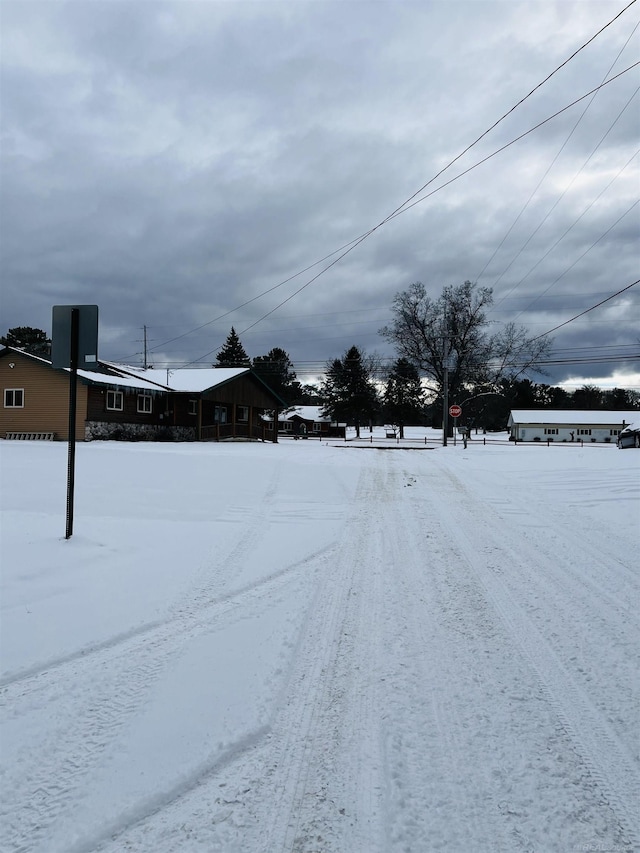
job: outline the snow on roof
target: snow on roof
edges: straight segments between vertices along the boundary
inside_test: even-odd
[[[107,374],[102,372],[88,371],[80,369],[77,372],[79,378],[92,382],[111,385],[121,387],[134,388],[140,390],[159,392],[165,390],[143,379],[129,376],[120,376]],[[68,373],[71,368],[64,368]]]
[[[248,373],[250,368],[188,368],[173,370],[151,368],[145,369],[111,363],[108,365],[121,373],[131,375],[167,389],[180,392],[188,392],[199,393],[224,383],[244,373]]]
[[[305,420],[316,422],[321,422],[330,423],[332,419],[328,416],[322,416],[322,406],[296,406],[293,410],[286,413],[285,419],[289,419],[293,416],[296,415]]]
[[[579,425],[585,424],[592,425],[615,425],[628,424],[634,420],[639,420],[639,411],[585,410],[560,410],[538,409],[536,410],[512,410],[509,419],[509,423],[528,424],[556,424]]]
[[[0,352],[4,354],[5,353],[12,352],[40,362],[48,366],[51,366],[51,361],[42,357],[26,351],[25,349],[18,347],[9,346],[5,346]]]

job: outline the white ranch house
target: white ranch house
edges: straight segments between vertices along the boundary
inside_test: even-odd
[[[620,433],[628,425],[640,419],[638,410],[625,411],[563,410],[511,410],[507,425],[512,441],[596,442],[611,443],[615,444]]]

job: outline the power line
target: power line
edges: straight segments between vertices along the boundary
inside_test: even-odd
[[[637,0],[632,0],[628,4],[541,81],[453,159],[382,221],[368,231],[270,288],[219,316],[184,333],[157,345],[154,350],[187,336],[232,314],[312,269],[340,252],[344,252],[340,256],[289,297],[248,327],[245,332],[270,315],[312,283],[378,229],[395,217],[431,195],[427,195],[423,199],[413,200],[490,133],[527,100],[622,16]],[[596,88],[564,109],[568,109],[584,98],[588,97],[601,87]],[[207,353],[189,364],[210,356],[217,348]],[[468,168],[453,180],[456,180],[472,170]],[[473,167],[480,165],[490,158],[485,158]],[[492,156],[503,151],[506,146],[495,152]],[[529,131],[531,132],[541,126],[544,122]],[[448,182],[436,191],[445,187],[452,182]],[[555,118],[563,110],[548,119]],[[515,139],[510,145],[522,138]]]
[[[507,239],[554,166],[601,90],[597,90],[587,104],[536,186],[498,246],[485,265],[476,281],[480,279]],[[578,171],[536,228],[495,282],[494,287],[500,281],[545,222],[577,179],[618,121],[637,92],[634,93],[584,162]],[[606,80],[640,24],[636,24],[624,45],[623,45],[604,76],[602,82]]]
[[[640,283],[640,278],[610,296],[580,313],[549,330],[541,335],[531,339],[533,341],[550,334],[567,325],[615,298]]]
[[[420,198],[416,199],[410,204],[406,203],[357,240],[345,251],[304,284],[276,306],[264,314],[244,329],[238,334],[245,334],[288,302],[313,283],[386,223],[424,201],[497,155],[591,95],[596,91],[613,82],[627,72],[640,65],[640,61],[626,68],[614,77],[596,87],[517,137],[456,176]],[[186,366],[193,364],[210,356],[221,347],[216,347],[198,358],[188,362]]]
[[[526,274],[497,302],[496,308],[513,293],[550,254],[606,192],[637,156],[640,152],[639,148],[627,162],[600,193],[592,201],[563,233],[551,246]],[[514,319],[516,319],[525,311],[537,302],[541,297],[546,296],[559,279],[575,265],[576,261],[557,279],[523,308]],[[606,235],[611,229],[610,227],[599,239]],[[613,227],[621,220],[617,220]],[[584,255],[577,259],[580,260]],[[594,243],[590,248],[593,248]]]

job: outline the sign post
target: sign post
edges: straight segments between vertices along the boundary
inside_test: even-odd
[[[69,402],[69,423],[68,446],[66,521],[65,539],[69,539],[73,532],[75,469],[76,426],[77,380],[79,337],[79,308],[71,308],[70,342],[70,379]]]
[[[456,446],[457,418],[463,413],[460,405],[456,404],[452,404],[449,408],[449,414],[454,420],[453,434],[454,436],[454,446]]]
[[[65,538],[69,539],[73,533],[75,470],[77,384],[77,375],[79,363],[89,367],[95,367],[97,362],[98,305],[86,306],[54,306],[52,326],[52,367],[69,369],[70,382],[69,387],[69,412],[66,518]]]

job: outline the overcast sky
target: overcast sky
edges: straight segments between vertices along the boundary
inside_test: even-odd
[[[427,183],[418,200],[640,59],[640,4],[631,5],[617,20],[439,178],[437,174],[622,10],[629,1],[535,0],[499,2],[344,0],[337,2],[210,2],[3,0],[1,10],[1,187],[2,293],[0,333],[23,324],[51,331],[51,309],[56,304],[98,304],[100,315],[100,358],[142,364],[143,328],[147,326],[148,360],[156,366],[210,365],[233,324],[251,358],[280,346],[289,353],[303,382],[354,343],[370,354],[394,355],[377,330],[390,321],[393,296],[421,280],[435,299],[444,287],[470,280],[495,289],[491,323],[515,322],[540,335],[626,287],[639,278],[640,73],[634,69],[384,225],[314,281],[338,249],[376,226]],[[537,381],[640,387],[640,284],[554,333],[554,355],[561,361]]]

